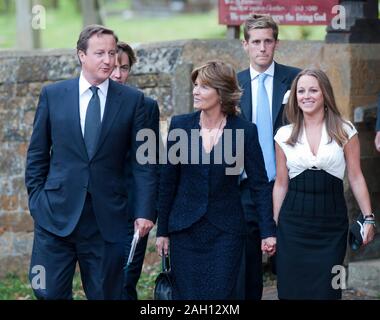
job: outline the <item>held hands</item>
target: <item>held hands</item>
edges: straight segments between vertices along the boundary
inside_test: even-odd
[[[375,147],[378,152],[380,152],[380,131],[377,131],[376,133],[375,142],[374,140],[375,144]]]
[[[276,237],[267,237],[269,238],[262,239],[261,246],[261,250],[265,253],[270,257],[274,255],[276,251]]]
[[[164,250],[164,254],[167,256],[168,255],[169,243],[169,238],[167,237],[157,237],[156,244],[156,248],[159,255],[162,256],[162,249]]]
[[[148,234],[151,229],[153,228],[154,224],[151,220],[146,219],[142,218],[137,218],[134,223],[134,227],[135,231],[138,230],[139,230],[139,234],[141,238]]]

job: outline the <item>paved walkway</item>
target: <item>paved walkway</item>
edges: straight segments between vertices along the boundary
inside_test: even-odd
[[[380,300],[379,297],[371,297],[367,295],[363,292],[351,289],[345,289],[347,290],[343,290],[343,295],[342,300]],[[266,286],[268,287],[264,287],[263,294],[263,300],[278,300],[276,286]]]

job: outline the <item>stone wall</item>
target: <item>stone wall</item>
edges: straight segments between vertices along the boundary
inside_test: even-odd
[[[26,191],[24,185],[25,154],[31,133],[33,118],[41,87],[48,83],[69,78],[79,74],[80,69],[74,51],[53,51],[31,52],[0,52],[0,276],[4,276],[7,272],[26,272],[32,245],[32,234],[33,224],[28,212]],[[162,128],[165,132],[165,120],[175,114],[190,112],[192,107],[190,72],[194,67],[207,60],[216,58],[229,62],[238,70],[248,67],[248,60],[238,40],[226,40],[210,41],[192,40],[142,45],[135,47],[139,61],[133,68],[130,79],[130,83],[140,88],[148,95],[158,100],[161,111]],[[376,96],[380,89],[380,45],[325,44],[321,42],[281,42],[276,57],[277,62],[300,67],[316,66],[326,71],[332,81],[338,103],[344,115],[353,121],[354,107],[370,104],[376,101]],[[380,218],[380,158],[373,147],[374,131],[374,120],[370,118],[369,122],[357,124],[362,148],[362,167],[367,180],[375,212]],[[380,256],[380,239],[374,244],[355,255],[349,251],[346,259],[355,260]],[[346,194],[351,218],[359,212],[346,182]]]

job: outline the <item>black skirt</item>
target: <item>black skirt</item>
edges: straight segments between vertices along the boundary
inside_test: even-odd
[[[173,296],[173,300],[221,300],[240,299],[241,292],[239,292],[240,285],[238,283],[241,264],[241,259],[244,247],[244,240],[243,236],[222,231],[215,226],[206,218],[207,214],[189,228],[179,232],[171,233],[170,238],[171,267],[173,278],[174,287]]]
[[[341,287],[336,283],[341,284],[346,280],[335,281],[334,277],[338,274],[332,267],[337,266],[342,266],[346,252],[348,225],[347,209],[344,197],[343,181],[322,170],[307,170],[290,180],[287,194],[280,211],[277,235],[278,239],[277,248],[277,279],[278,295],[280,299],[341,299]]]

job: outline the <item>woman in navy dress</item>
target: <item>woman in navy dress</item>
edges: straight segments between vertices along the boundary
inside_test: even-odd
[[[278,223],[277,237],[277,279],[278,295],[280,299],[341,299],[341,289],[333,280],[337,272],[334,266],[342,266],[346,250],[348,226],[347,211],[344,195],[343,180],[346,166],[350,185],[354,195],[365,218],[364,231],[364,245],[372,240],[375,233],[374,222],[368,190],[360,166],[360,150],[357,132],[353,125],[342,118],[336,105],[332,88],[328,78],[322,70],[306,69],[297,76],[292,85],[289,101],[285,108],[285,114],[290,124],[280,128],[275,136],[276,146],[277,175],[273,191],[273,204],[275,219]]]
[[[245,222],[239,194],[239,176],[244,166],[260,217],[262,246],[266,250],[274,250],[271,239],[275,234],[275,224],[273,219],[272,204],[264,162],[255,125],[237,116],[237,108],[241,93],[233,68],[223,62],[212,61],[192,71],[194,106],[198,112],[173,117],[169,128],[167,148],[168,163],[162,166],[160,182],[158,224],[156,245],[159,253],[163,250],[168,255],[170,239],[170,256],[174,287],[174,299],[192,299],[196,300],[211,299],[243,299],[240,281],[243,270],[240,269],[244,247]]]

